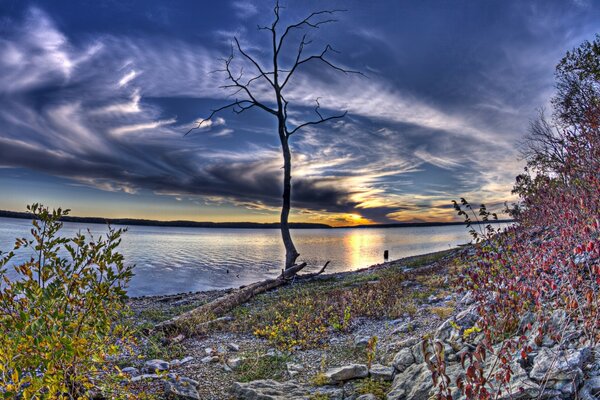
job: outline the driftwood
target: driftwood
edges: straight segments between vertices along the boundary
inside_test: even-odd
[[[329,260],[318,272],[301,275],[296,274],[306,267],[306,263],[297,264],[285,270],[276,278],[265,280],[241,287],[226,295],[177,316],[169,320],[160,323],[155,326],[155,330],[160,330],[168,333],[175,330],[179,327],[188,324],[193,324],[194,320],[198,320],[197,327],[210,325],[225,319],[221,316],[230,311],[237,306],[246,302],[258,294],[277,288],[287,283],[296,278],[310,278],[322,274],[325,270],[329,263]],[[200,320],[210,315],[214,320],[204,321]]]

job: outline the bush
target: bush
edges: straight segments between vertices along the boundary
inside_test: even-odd
[[[0,277],[2,284],[0,296],[0,396],[7,398],[86,398],[94,383],[108,367],[107,361],[119,351],[118,340],[126,338],[124,328],[114,323],[124,308],[125,288],[132,275],[132,267],[124,267],[122,255],[116,252],[123,231],[110,228],[106,236],[95,239],[79,233],[71,239],[59,236],[62,224],[59,220],[70,211],[58,209],[51,212],[45,207],[35,204],[27,208],[33,215],[32,240],[17,238],[13,251],[0,254]],[[30,249],[32,255],[28,262],[13,267],[18,276],[11,281],[6,274],[9,263],[19,249]]]
[[[598,102],[591,102],[583,107],[584,112],[572,119],[565,118],[564,123],[577,123],[557,133],[563,148],[564,162],[549,173],[538,167],[534,177],[528,171],[518,177],[514,192],[520,195],[520,203],[512,211],[518,224],[497,235],[491,225],[480,232],[471,229],[477,243],[475,255],[465,273],[463,288],[473,293],[481,319],[475,329],[482,332],[483,338],[475,350],[461,354],[462,365],[466,368],[466,373],[457,384],[469,399],[488,399],[501,393],[511,393],[512,365],[516,362],[527,362],[532,349],[530,337],[539,345],[547,338],[560,343],[568,326],[576,326],[582,335],[580,341],[592,347],[600,343],[600,128],[600,107]],[[478,213],[464,199],[454,205],[469,225],[473,218],[487,220],[492,216],[482,204]],[[448,398],[446,390],[447,379],[441,359],[431,370],[440,384],[439,398]],[[526,313],[532,318],[521,319]],[[491,366],[496,361],[489,372],[485,365]],[[557,314],[565,317],[554,318]]]

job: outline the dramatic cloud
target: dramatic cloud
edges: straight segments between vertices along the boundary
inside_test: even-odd
[[[294,135],[292,140],[295,168],[293,174],[295,218],[335,223],[402,220],[444,220],[452,218],[449,200],[462,196],[496,205],[510,198],[511,181],[521,167],[515,149],[537,107],[546,106],[552,91],[552,69],[565,51],[591,35],[596,8],[588,3],[571,9],[559,4],[528,6],[516,3],[468,6],[464,13],[475,15],[458,30],[444,8],[413,7],[405,16],[398,4],[375,5],[366,12],[363,5],[341,17],[338,26],[321,28],[306,51],[320,52],[327,41],[342,52],[331,54],[339,64],[362,70],[367,77],[343,74],[312,63],[302,67],[287,89],[292,123],[313,119],[316,98],[327,115],[348,110],[348,118]],[[255,3],[235,1],[203,11],[203,23],[187,19],[188,10],[148,3],[148,12],[133,18],[125,4],[104,17],[100,8],[62,14],[59,7],[23,4],[12,11],[1,7],[0,50],[0,177],[19,169],[68,180],[71,184],[117,194],[167,196],[182,204],[189,200],[213,207],[238,207],[240,220],[245,211],[275,216],[281,200],[281,161],[274,121],[254,110],[239,116],[229,112],[198,125],[211,109],[233,99],[223,87],[220,58],[229,52],[229,39],[235,34],[260,61],[269,61],[262,47],[269,44],[264,32],[250,30],[271,18]],[[284,10],[292,21],[306,12],[301,5],[289,4]],[[269,103],[269,88],[256,81],[254,89],[261,100]],[[510,26],[486,24],[492,14]],[[243,72],[250,78],[253,67],[246,65]]]

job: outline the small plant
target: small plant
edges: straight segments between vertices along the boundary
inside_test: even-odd
[[[257,353],[251,357],[244,357],[236,371],[238,381],[243,382],[265,379],[270,379],[281,380],[286,378],[286,364],[289,360],[289,357],[282,355],[266,355]]]
[[[33,239],[18,238],[12,251],[0,254],[0,278],[3,282],[0,294],[0,384],[4,398],[83,398],[101,376],[112,373],[109,358],[124,350],[129,340],[126,330],[116,322],[124,308],[125,288],[132,275],[132,267],[124,266],[122,254],[116,252],[122,231],[110,228],[105,237],[89,238],[80,233],[71,239],[59,236],[62,225],[60,218],[68,214],[68,210],[59,209],[52,211],[38,204],[27,207],[34,217],[32,233]],[[17,251],[31,249],[32,257],[24,263],[13,267],[18,277],[10,281],[5,271]]]
[[[429,310],[434,314],[437,315],[440,319],[445,320],[449,318],[453,313],[454,311],[454,307],[448,307],[450,306],[443,307],[439,306],[441,307],[433,307]]]
[[[329,379],[327,377],[324,372],[319,372],[311,379],[311,383],[316,386],[323,386],[328,384],[329,383]]]
[[[368,378],[359,382],[356,388],[357,393],[362,395],[365,394],[370,394],[374,395],[378,399],[385,399],[387,394],[391,387],[391,382],[390,382]]]
[[[375,359],[378,339],[377,336],[372,336],[368,341],[366,347],[366,353],[367,365],[370,370],[372,363]]]

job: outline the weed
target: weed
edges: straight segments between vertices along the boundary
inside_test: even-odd
[[[243,382],[247,382],[255,380],[268,379],[282,380],[286,378],[286,363],[291,359],[285,355],[270,355],[256,354],[251,357],[244,357],[236,371],[238,381]]]
[[[373,394],[376,398],[381,399],[385,399],[387,394],[391,387],[391,383],[385,381],[368,378],[359,382],[357,386],[356,390],[358,394]]]

